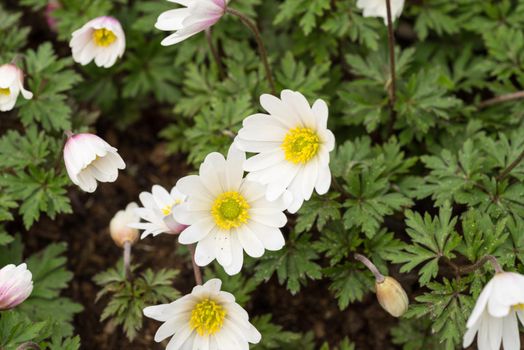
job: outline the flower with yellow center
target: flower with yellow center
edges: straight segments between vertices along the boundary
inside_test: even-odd
[[[211,209],[212,214],[216,224],[220,229],[227,230],[239,227],[246,223],[249,217],[249,205],[242,195],[235,191],[229,191],[223,193],[216,198]]]
[[[244,250],[250,257],[261,257],[266,250],[280,250],[285,243],[280,228],[284,226],[287,220],[283,212],[285,206],[280,201],[270,202],[265,198],[265,186],[243,179],[243,164],[245,160],[245,153],[231,146],[227,158],[215,152],[208,155],[199,169],[199,175],[186,176],[177,182],[177,187],[183,192],[188,194],[187,201],[173,210],[174,217],[179,222],[189,226],[179,235],[179,243],[184,244],[196,244],[195,261],[200,266],[205,266],[215,259],[223,266],[226,272],[231,275],[238,273],[242,267]]]
[[[511,272],[499,272],[486,285],[479,296],[467,323],[467,330],[464,336],[463,344],[465,348],[471,346],[476,334],[478,349],[499,350],[502,343],[504,350],[521,350],[518,320],[524,325],[524,276],[520,274]]]
[[[221,305],[207,298],[196,304],[191,313],[190,325],[192,329],[196,330],[200,336],[215,334],[222,329],[226,313]]]
[[[116,36],[111,30],[104,28],[100,28],[102,29],[98,29],[94,30],[93,35],[93,39],[98,46],[101,46],[106,47],[110,45],[117,40]]]
[[[260,103],[268,114],[255,114],[248,117],[243,121],[243,126],[234,141],[236,146],[244,151],[257,154],[246,161],[243,169],[249,172],[247,178],[267,186],[266,198],[271,201],[281,198],[288,203],[287,210],[292,213],[297,212],[305,200],[309,200],[314,190],[319,194],[325,194],[329,189],[331,182],[331,175],[329,167],[329,153],[334,149],[335,139],[331,131],[327,129],[328,107],[324,101],[318,100],[311,106],[304,96],[298,92],[287,90],[282,90],[280,98],[268,94],[260,96]]]
[[[11,111],[14,107],[20,93],[26,100],[32,99],[33,95],[32,93],[24,88],[24,72],[14,64],[5,64],[0,66],[0,112]]]
[[[221,291],[221,281],[217,279],[211,279],[203,285],[195,286],[190,294],[186,295],[172,303],[146,307],[143,311],[145,316],[159,321],[164,322],[156,332],[154,340],[160,342],[167,338],[172,337],[168,344],[166,349],[193,349],[204,350],[217,349],[222,350],[249,349],[249,343],[256,344],[261,340],[261,335],[249,321],[249,317],[246,311],[235,302],[235,297],[230,293]]]
[[[129,227],[144,230],[141,236],[142,239],[150,235],[156,236],[161,233],[175,234],[179,234],[186,226],[177,222],[173,216],[172,209],[179,205],[185,201],[186,197],[175,185],[169,192],[160,185],[154,185],[151,192],[144,192],[140,193],[139,198],[144,207],[136,209],[136,214],[140,217],[137,221],[129,224]],[[146,222],[137,222],[142,219]]]
[[[82,65],[86,65],[94,60],[95,64],[100,67],[108,68],[114,65],[118,58],[122,57],[126,45],[124,32],[118,20],[112,17],[104,16],[93,19],[84,25],[84,26],[73,33],[70,43],[74,60]]]

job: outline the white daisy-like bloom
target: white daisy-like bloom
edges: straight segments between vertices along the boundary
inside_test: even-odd
[[[167,0],[183,6],[183,7],[166,11],[159,16],[155,25],[157,29],[165,31],[176,31],[164,39],[160,45],[167,46],[176,44],[207,29],[216,23],[225,13],[229,0]]]
[[[501,343],[504,350],[520,350],[520,342],[519,327],[517,317],[523,325],[524,323],[524,276],[518,273],[506,272],[502,272],[496,274],[488,283],[484,288],[478,298],[475,306],[467,322],[467,331],[464,336],[463,345],[465,348],[470,346],[477,334],[477,344],[479,350],[499,350]]]
[[[114,182],[118,176],[118,170],[126,168],[123,160],[116,149],[99,137],[95,135],[87,133],[75,134],[71,134],[68,139],[64,147],[64,160],[68,174],[71,180],[83,190],[87,192],[94,192],[97,187],[97,181],[104,182]]]
[[[117,59],[123,56],[126,45],[126,41],[124,32],[118,20],[112,17],[106,16],[102,16],[87,22],[84,26],[72,33],[72,37],[70,44],[74,61],[82,65],[88,65],[94,58],[95,64],[99,67],[109,68],[114,65]]]
[[[282,90],[280,99],[274,96],[265,94],[260,97],[260,103],[269,114],[255,114],[248,117],[243,121],[243,127],[239,132],[234,142],[237,147],[247,152],[259,153],[245,161],[244,170],[249,172],[248,179],[267,185],[266,197],[270,202],[282,196],[287,203],[291,197],[290,203],[287,208],[290,213],[294,213],[299,210],[305,200],[309,200],[314,189],[319,194],[325,194],[329,189],[331,182],[331,175],[329,167],[330,153],[334,148],[335,140],[333,133],[327,128],[328,114],[328,108],[325,102],[320,99],[316,100],[312,107],[301,93],[288,90]]]
[[[33,95],[30,91],[26,90],[23,85],[24,77],[23,71],[13,64],[5,64],[0,67],[0,111],[4,112],[12,110],[16,103],[19,94],[21,93],[25,99],[32,99]]]
[[[196,244],[195,261],[200,266],[206,266],[216,258],[230,276],[239,272],[243,263],[243,251],[255,258],[263,255],[266,250],[280,250],[285,244],[284,238],[279,228],[286,224],[287,219],[283,212],[285,208],[280,201],[270,202],[265,198],[265,187],[261,184],[243,179],[243,164],[245,160],[245,153],[231,146],[226,160],[222,154],[214,152],[207,155],[199,170],[199,175],[186,176],[177,182],[177,186],[183,192],[189,194],[186,203],[174,209],[174,216],[179,222],[190,226],[179,235],[179,244]]]
[[[0,269],[0,311],[11,309],[22,303],[24,301],[29,297],[33,289],[32,273],[27,268],[26,264],[23,263],[17,266],[13,264],[7,265]]]
[[[211,279],[203,285],[198,285],[194,287],[191,293],[171,303],[147,307],[143,311],[145,316],[159,321],[164,322],[156,332],[154,340],[160,342],[167,338],[172,336],[165,350],[249,350],[249,343],[256,344],[261,340],[261,335],[258,331],[249,321],[249,315],[240,305],[235,302],[235,297],[230,293],[221,291],[221,281],[217,279]]]
[[[387,24],[387,7],[386,0],[357,0],[357,7],[363,11],[363,17],[382,17],[386,26]],[[391,5],[392,21],[394,22],[401,15],[404,5],[405,0],[391,0]]]
[[[140,218],[136,212],[138,206],[135,202],[131,202],[126,206],[125,210],[121,210],[117,212],[111,220],[109,228],[111,236],[113,240],[118,246],[123,247],[125,242],[129,242],[132,244],[136,242],[138,238],[138,231],[136,228],[132,228],[127,225],[136,222],[140,220]]]
[[[160,185],[154,185],[151,192],[144,192],[140,193],[139,198],[143,206],[135,210],[139,218],[136,222],[130,223],[128,227],[144,230],[141,236],[141,240],[149,235],[155,236],[161,233],[178,234],[188,226],[178,223],[173,216],[172,210],[186,200],[186,195],[181,192],[175,185],[169,192]],[[147,222],[139,222],[140,218]]]

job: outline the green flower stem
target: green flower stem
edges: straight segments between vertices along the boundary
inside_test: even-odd
[[[199,266],[196,264],[195,257],[196,244],[192,244],[188,246],[188,248],[190,252],[192,261],[192,265],[194,273],[195,281],[197,285],[201,285],[203,284],[203,280],[201,271]]]
[[[274,95],[276,95],[276,90],[272,72],[269,63],[268,58],[267,51],[263,43],[261,35],[255,22],[254,22],[245,15],[237,10],[228,7],[226,11],[231,14],[239,18],[242,23],[249,29],[251,30],[255,37],[258,46],[260,57],[263,63],[265,70],[267,79],[271,90]]]
[[[373,274],[377,283],[381,283],[384,282],[385,278],[380,272],[376,266],[366,257],[358,253],[354,255],[355,259],[358,260],[364,264]]]
[[[214,46],[212,38],[212,33],[211,28],[207,28],[205,31],[206,40],[207,40],[209,48],[211,52],[217,66],[221,80],[226,78],[226,74],[224,68],[221,57],[216,47]]]

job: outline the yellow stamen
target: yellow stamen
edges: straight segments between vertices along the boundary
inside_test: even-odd
[[[304,164],[310,161],[318,152],[320,144],[320,139],[316,132],[310,128],[302,127],[297,127],[289,130],[280,146],[284,151],[286,160],[295,164]]]
[[[182,203],[183,201],[180,199],[176,199],[172,204],[164,206],[161,210],[164,216],[170,215],[172,211],[172,208],[177,205]]]
[[[235,191],[229,191],[221,194],[214,201],[211,212],[217,226],[222,229],[227,230],[238,227],[246,223],[249,217],[248,210],[250,206],[242,195]]]
[[[226,314],[226,312],[223,307],[212,300],[207,298],[196,304],[191,313],[190,325],[192,329],[197,331],[200,336],[208,335],[212,335],[219,331],[222,328]]]
[[[10,94],[10,88],[0,88],[0,95],[4,95],[9,96]]]
[[[520,303],[522,304],[519,304],[513,305],[513,309],[516,311],[524,311],[524,304]]]
[[[104,47],[106,47],[112,44],[116,39],[116,35],[110,30],[105,28],[100,28],[102,29],[96,29],[93,33],[93,39],[96,45]]]

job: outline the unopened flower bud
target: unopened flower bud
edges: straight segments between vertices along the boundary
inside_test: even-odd
[[[409,302],[408,298],[406,293],[400,284],[393,278],[388,276],[384,276],[384,280],[381,282],[377,281],[375,285],[377,298],[381,306],[385,310],[390,314],[395,317],[400,317],[407,311]]]
[[[17,266],[12,264],[5,266],[0,270],[0,311],[11,309],[20,304],[28,298],[33,289],[32,273],[27,268],[26,264],[24,263]]]
[[[102,182],[115,182],[118,176],[118,170],[125,169],[125,164],[117,150],[102,139],[94,134],[84,133],[74,135],[70,133],[63,152],[67,172],[71,180],[83,190],[91,193],[95,191],[97,187],[97,181]]]
[[[138,231],[136,228],[132,228],[128,226],[131,223],[138,221],[140,218],[136,213],[136,209],[139,206],[133,202],[128,204],[125,210],[121,210],[115,214],[110,223],[110,233],[113,240],[118,246],[123,247],[125,242],[135,243],[138,238]]]

